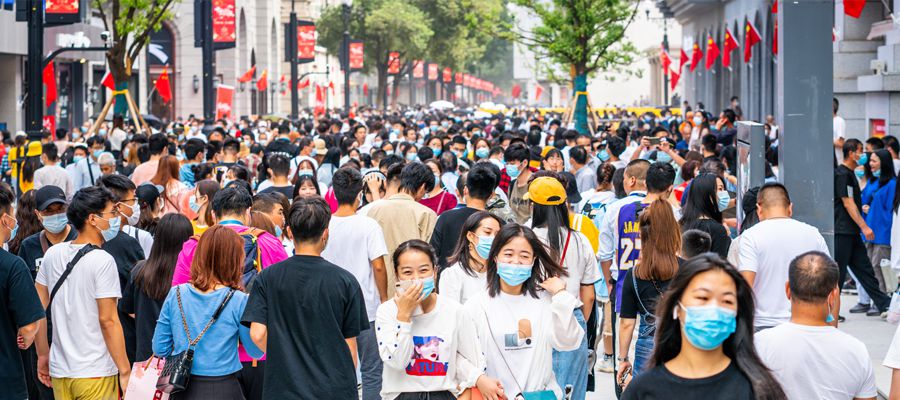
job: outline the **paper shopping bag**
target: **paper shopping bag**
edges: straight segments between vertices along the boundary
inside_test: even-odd
[[[156,357],[152,357],[148,361],[134,363],[131,373],[128,386],[123,400],[167,400],[170,394],[164,393],[156,388],[157,382],[165,364],[165,360]]]

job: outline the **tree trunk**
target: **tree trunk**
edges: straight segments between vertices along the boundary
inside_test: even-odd
[[[391,99],[391,108],[393,109],[397,109],[397,103],[400,81],[400,77],[403,75],[395,75],[393,81],[393,87]]]
[[[107,59],[109,67],[109,71],[115,83],[116,90],[123,90],[128,88],[128,82],[130,81],[131,73],[130,63],[126,59],[124,46],[117,46],[107,52]],[[124,116],[128,111],[128,105],[127,101],[123,95],[116,95],[115,102],[113,110],[114,116]]]
[[[379,63],[377,67],[377,84],[378,86],[376,100],[376,107],[380,109],[384,108],[384,105],[386,97],[387,85],[387,68],[386,63]]]
[[[576,101],[574,115],[575,129],[581,134],[589,134],[588,123],[587,96],[587,74],[583,72],[577,72],[573,80],[574,96],[576,96]]]

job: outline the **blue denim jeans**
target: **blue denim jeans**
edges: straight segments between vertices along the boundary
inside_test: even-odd
[[[647,322],[645,317],[642,313],[639,317],[640,321],[640,325],[638,329],[638,335],[635,344],[635,353],[632,371],[633,377],[636,377],[644,371],[653,353],[654,345],[654,339],[655,325],[651,324]]]
[[[360,366],[360,370],[362,375],[362,400],[381,400],[380,394],[382,385],[382,373],[383,365],[378,351],[377,340],[375,333],[374,321],[371,321],[369,329],[362,331],[357,338],[357,342]]]
[[[572,388],[571,400],[584,400],[586,395],[588,372],[588,355],[587,336],[586,333],[578,349],[571,351],[561,352],[554,350],[552,358],[553,360],[553,371],[561,389],[565,392],[567,385]],[[573,311],[576,319],[581,327],[586,331],[586,322],[581,308],[578,308]]]

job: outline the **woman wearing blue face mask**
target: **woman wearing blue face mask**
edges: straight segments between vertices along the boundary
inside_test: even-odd
[[[444,189],[445,187],[441,179],[445,168],[439,160],[433,158],[425,161],[425,165],[429,167],[435,175],[435,183],[434,188],[423,197],[419,202],[433,210],[438,216],[446,211],[454,209],[458,203],[456,196]]]
[[[483,159],[490,157],[491,151],[490,143],[486,139],[482,138],[474,139],[473,145],[475,158],[475,161],[479,161]]]
[[[564,392],[558,384],[553,372],[553,351],[571,351],[580,347],[585,332],[577,321],[572,310],[581,305],[579,300],[566,290],[566,273],[531,229],[517,224],[509,224],[500,229],[493,242],[487,260],[487,291],[472,298],[465,305],[467,315],[474,319],[473,328],[477,334],[486,359],[486,375],[499,379],[505,392],[504,398],[511,399],[521,398],[562,399]],[[486,394],[481,390],[485,398],[493,398],[494,393]]]
[[[448,260],[449,267],[440,273],[439,288],[442,296],[453,299],[463,304],[470,298],[486,290],[486,271],[487,259],[494,237],[504,223],[493,214],[483,211],[478,211],[468,217],[462,227],[461,233],[451,257]]]
[[[724,180],[713,173],[703,173],[694,178],[685,194],[687,197],[680,222],[682,232],[692,229],[698,229],[708,233],[712,240],[711,250],[723,258],[727,257],[727,253],[731,242],[728,230],[724,227],[722,213],[730,205],[731,199],[725,188]]]
[[[882,149],[869,154],[864,163],[864,179],[860,182],[861,190],[860,194],[862,207],[862,212],[864,216],[868,214],[872,202],[876,193],[895,177],[891,155],[887,150]]]
[[[675,276],[657,308],[656,345],[648,370],[629,384],[626,376],[626,388],[621,398],[625,400],[646,399],[736,399],[740,400],[761,399],[787,399],[777,380],[760,359],[753,344],[753,322],[754,302],[752,290],[736,269],[720,258],[709,255],[701,255],[690,260]]]
[[[475,331],[471,329],[471,318],[458,302],[434,292],[434,283],[436,275],[436,258],[430,244],[420,240],[411,240],[401,244],[393,254],[393,263],[398,282],[394,298],[380,305],[376,311],[375,327],[380,357],[383,363],[382,388],[381,395],[384,400],[403,399],[413,399],[452,400],[463,389],[477,386],[482,393],[495,393],[499,388],[497,380],[484,376],[484,360],[481,347]]]

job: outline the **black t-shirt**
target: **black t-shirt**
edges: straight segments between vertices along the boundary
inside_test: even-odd
[[[0,313],[0,367],[0,385],[4,389],[0,393],[0,398],[17,399],[24,399],[28,397],[23,366],[20,351],[17,346],[17,332],[19,328],[30,324],[44,317],[44,311],[34,286],[34,282],[26,265],[20,258],[4,250],[0,250],[0,298],[3,309]]]
[[[750,381],[740,372],[733,361],[727,368],[718,374],[709,377],[697,379],[689,379],[676,376],[663,366],[657,366],[639,375],[628,385],[621,398],[623,400],[693,400],[697,399],[712,400],[754,400],[754,395]]]
[[[285,197],[289,199],[293,199],[293,195],[294,185],[289,185],[287,186],[271,186],[259,192],[258,194],[270,193],[277,192],[282,193]]]
[[[854,173],[854,171],[843,165],[839,165],[835,170],[834,187],[834,226],[835,234],[841,234],[858,235],[860,232],[860,228],[852,219],[843,203],[843,198],[851,197],[856,205],[858,211],[861,210],[861,195],[859,183]]]
[[[40,235],[45,231],[40,231],[23,240],[20,245],[18,251],[18,256],[23,260],[30,271],[34,280],[43,260],[44,252],[41,242]],[[77,236],[77,231],[73,228],[70,227],[70,231],[64,240],[64,242],[74,240]],[[52,246],[54,245],[48,241],[48,245]]]
[[[633,276],[634,267],[626,271],[623,281],[620,316],[623,318],[637,318],[637,315],[646,312],[652,315],[655,313],[655,308],[659,297],[668,287],[670,280],[660,281],[652,281],[640,279]],[[679,269],[684,265],[684,259],[678,258]]]
[[[116,263],[120,281],[120,288],[126,287],[133,268],[138,261],[145,259],[142,247],[137,239],[119,230],[118,236],[109,241],[105,242],[101,248],[109,253],[114,259]],[[135,320],[120,310],[118,312],[124,335],[127,355],[130,363],[136,361],[135,354],[136,343]]]
[[[731,239],[728,232],[722,224],[711,219],[702,218],[682,226],[682,232],[692,229],[700,230],[708,233],[711,238],[711,251],[717,253],[722,259],[726,259],[731,242]]]
[[[430,242],[435,251],[439,266],[441,270],[448,267],[447,259],[455,248],[464,224],[467,218],[480,210],[468,207],[464,207],[446,211],[439,216],[436,222]]]
[[[290,141],[282,139],[275,139],[266,146],[263,153],[267,156],[273,153],[279,153],[287,156],[289,159],[297,156],[299,150],[297,146],[293,145]]]
[[[135,266],[132,271],[129,281],[123,292],[123,296],[118,305],[119,312],[125,314],[135,314],[134,324],[135,326],[135,339],[136,343],[135,360],[144,360],[148,359],[153,355],[152,346],[152,340],[158,318],[165,299],[157,300],[150,298],[143,289],[134,283],[134,279],[144,265],[144,261],[140,261]]]
[[[344,339],[356,337],[364,330],[370,328],[360,286],[352,274],[320,257],[295,255],[262,271],[254,281],[242,321],[246,327],[254,322],[266,325],[268,333],[268,348],[263,397],[269,399],[356,399],[358,395],[355,370],[351,356]]]

